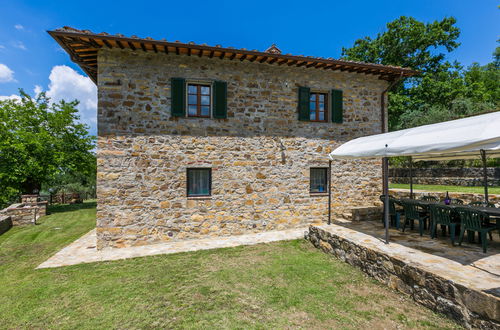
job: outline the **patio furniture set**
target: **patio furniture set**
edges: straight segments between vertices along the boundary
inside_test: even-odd
[[[482,246],[483,252],[487,253],[487,236],[493,241],[492,232],[496,230],[500,232],[500,208],[496,208],[494,204],[485,202],[473,202],[465,206],[463,201],[459,199],[453,199],[441,201],[435,196],[423,196],[420,200],[410,199],[399,199],[389,196],[389,207],[390,225],[402,230],[404,232],[409,226],[412,231],[417,222],[420,236],[422,236],[427,229],[432,239],[437,237],[437,226],[440,225],[444,236],[448,230],[452,244],[455,245],[456,235],[459,234],[458,243],[461,246],[466,232],[468,242],[474,243],[475,233],[478,232],[478,239]],[[383,202],[385,198],[383,194],[380,198]],[[404,216],[404,222],[401,222],[401,216]]]

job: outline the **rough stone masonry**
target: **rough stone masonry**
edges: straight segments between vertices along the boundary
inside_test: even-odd
[[[380,113],[381,93],[389,84],[375,75],[235,61],[224,59],[101,48],[98,53],[98,199],[97,228],[98,248],[148,244],[152,242],[191,239],[212,236],[223,236],[299,227],[328,220],[328,194],[309,194],[310,167],[328,167],[327,154],[339,144],[356,137],[379,133],[381,128]],[[333,216],[353,206],[372,205],[376,203],[381,192],[381,165],[379,161],[333,161],[331,181]],[[227,119],[171,117],[171,77],[208,81],[227,81]],[[344,123],[298,121],[298,86],[307,86],[317,91],[343,90]],[[207,167],[212,169],[212,196],[203,198],[188,198],[186,192],[186,169],[192,167]]]

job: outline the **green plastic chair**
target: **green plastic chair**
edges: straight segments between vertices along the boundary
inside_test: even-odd
[[[450,201],[450,204],[453,205],[464,205],[464,201],[460,199],[456,198],[452,198]]]
[[[475,201],[468,204],[471,206],[475,206],[486,207],[490,207],[494,208],[496,207],[495,204],[488,202],[489,203],[479,201]]]
[[[428,216],[424,214],[422,208],[418,202],[407,200],[402,200],[401,203],[403,207],[405,217],[405,221],[403,225],[403,232],[404,232],[409,222],[410,224],[410,228],[414,228],[414,221],[418,221],[419,225],[419,230],[420,236],[423,236],[423,233],[426,222],[428,220]]]
[[[488,233],[492,241],[492,236],[491,232],[494,230],[498,230],[497,225],[489,223],[489,218],[487,214],[478,210],[475,210],[471,208],[463,207],[454,209],[458,212],[461,220],[461,228],[459,240],[459,245],[461,245],[465,231],[478,232],[481,241],[484,254],[487,252],[487,235]]]
[[[392,226],[396,226],[397,229],[401,228],[400,227],[400,214],[397,210],[395,205],[397,204],[395,203],[399,203],[399,201],[389,195],[389,210],[390,222]],[[385,195],[380,195],[380,200],[384,203],[385,199]],[[382,217],[382,221],[385,227],[384,217],[383,219]]]
[[[437,234],[436,235],[437,229],[437,225],[441,225],[443,230],[443,226],[448,226],[450,234],[451,241],[453,246],[455,243],[455,239],[456,227],[459,223],[454,222],[453,212],[453,208],[448,206],[438,205],[431,205],[430,208],[432,225],[431,226],[431,238],[436,238]]]
[[[425,195],[420,198],[420,199],[424,201],[439,202],[439,198],[434,196],[429,195]]]

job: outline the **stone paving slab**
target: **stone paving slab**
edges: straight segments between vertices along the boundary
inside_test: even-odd
[[[61,250],[37,267],[37,269],[46,268],[52,268],[87,263],[125,259],[139,257],[203,250],[232,247],[243,245],[250,245],[303,238],[308,229],[307,227],[280,231],[272,231],[253,234],[249,234],[226,237],[218,237],[206,239],[180,241],[122,248],[108,248],[98,251],[96,248],[96,233],[95,228]]]

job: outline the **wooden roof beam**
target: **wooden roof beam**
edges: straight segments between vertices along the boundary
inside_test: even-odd
[[[141,41],[140,46],[144,52],[147,52],[147,50],[144,43],[142,43]]]
[[[134,51],[136,50],[136,48],[133,44],[132,42],[127,42],[130,48]]]
[[[188,52],[187,55],[190,56],[192,55],[192,49],[190,48],[188,48]]]
[[[94,55],[98,52],[94,50],[95,51],[87,51],[75,52],[76,54],[80,56],[81,55]]]
[[[179,47],[175,47],[175,49],[176,55],[180,55],[180,52]]]
[[[248,55],[244,54],[238,59],[241,61],[245,60],[247,57],[247,56]]]
[[[118,40],[115,40],[116,44],[122,49],[124,49],[124,47],[122,43]]]
[[[272,64],[276,62],[278,59],[279,58],[275,57],[271,59],[272,60],[268,62],[268,64]]]
[[[307,61],[302,61],[302,62],[297,64],[297,67],[299,67],[303,66],[307,64]]]
[[[109,48],[112,49],[110,48],[114,48],[113,47],[110,42],[105,39],[102,40],[105,45]]]
[[[158,53],[158,50],[156,45],[154,44],[152,44],[154,52],[157,53]]]
[[[293,60],[288,63],[286,64],[289,66],[291,66],[299,62],[297,60]]]
[[[233,60],[237,55],[237,53],[233,53],[229,58],[231,60]]]
[[[89,38],[89,40],[90,44],[97,48],[102,48],[102,45],[100,45],[93,39]]]
[[[249,59],[250,62],[254,62],[258,57],[259,56],[255,55],[253,57]]]
[[[219,59],[224,59],[224,58],[226,54],[224,51],[222,51],[220,57],[219,55]]]
[[[213,58],[213,57],[215,53],[215,52],[216,51],[212,50],[209,55],[209,58]]]
[[[278,61],[278,65],[280,65],[284,64],[288,62],[288,59],[283,59],[283,61]]]
[[[168,46],[166,45],[164,45],[164,50],[165,54],[169,54]]]

